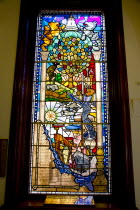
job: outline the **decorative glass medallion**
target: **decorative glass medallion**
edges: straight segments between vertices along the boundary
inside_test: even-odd
[[[41,11],[37,21],[35,58],[33,88],[32,123],[32,131],[30,171],[30,177],[29,194],[36,194],[67,195],[74,194],[75,198],[82,199],[76,195],[85,196],[88,202],[93,195],[98,194],[104,195],[111,194],[110,155],[110,141],[109,110],[108,81],[107,64],[105,22],[105,18],[103,12],[91,11],[83,11],[78,12],[74,11],[47,11]],[[81,201],[83,200],[75,200],[75,204]]]

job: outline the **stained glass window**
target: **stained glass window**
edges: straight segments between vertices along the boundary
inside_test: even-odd
[[[59,195],[63,194],[74,195],[87,195],[87,202],[90,202],[90,196],[95,195],[107,195],[111,194],[110,139],[109,112],[108,78],[107,67],[106,37],[105,26],[105,17],[103,11],[52,11],[42,10],[39,15],[37,21],[34,71],[33,88],[32,115],[32,137],[30,151],[31,155],[30,162],[30,175],[29,194],[44,194]]]

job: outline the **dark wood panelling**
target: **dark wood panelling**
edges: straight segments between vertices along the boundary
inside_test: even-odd
[[[6,173],[7,158],[8,144],[8,139],[0,139],[0,177],[5,177]]]

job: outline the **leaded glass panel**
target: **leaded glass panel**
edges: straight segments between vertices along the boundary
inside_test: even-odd
[[[108,78],[107,65],[106,39],[105,24],[105,17],[102,11],[47,11],[40,11],[37,21],[36,38],[33,89],[32,114],[32,136],[30,154],[31,152],[30,165],[30,180],[29,193],[34,194],[63,194],[86,195],[90,196],[96,194],[111,194],[110,155],[110,137],[109,114]]]

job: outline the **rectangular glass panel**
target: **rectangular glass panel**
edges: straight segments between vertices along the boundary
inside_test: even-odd
[[[33,84],[32,119],[32,136],[30,154],[30,178],[29,193],[34,194],[73,194],[78,195],[111,194],[110,147],[109,105],[107,64],[105,22],[105,18],[103,12],[99,11],[81,12],[72,11],[62,12],[41,11],[37,21],[34,74]]]

